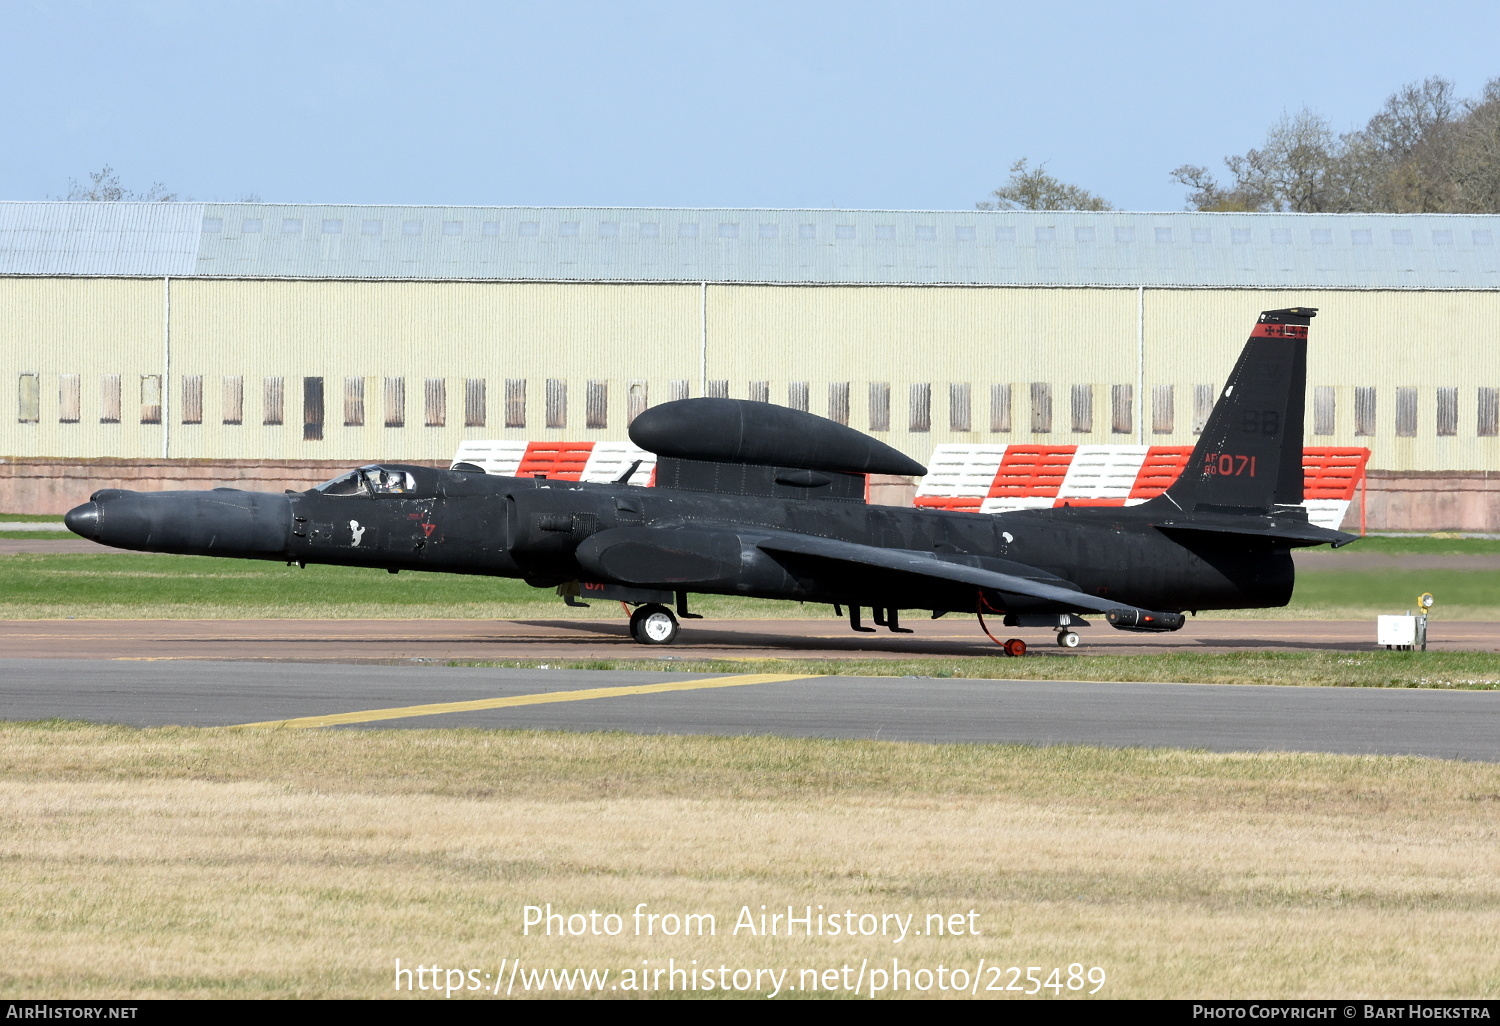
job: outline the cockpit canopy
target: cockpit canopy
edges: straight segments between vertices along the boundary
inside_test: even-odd
[[[328,496],[373,496],[406,494],[416,491],[417,485],[415,477],[407,471],[391,469],[377,465],[370,465],[346,473],[317,486],[313,490]]]

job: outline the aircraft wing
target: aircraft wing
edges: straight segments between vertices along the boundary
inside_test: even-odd
[[[1064,582],[1054,583],[947,561],[927,552],[883,548],[807,535],[779,532],[756,542],[756,546],[767,553],[784,553],[895,571],[971,585],[977,588],[1054,603],[1071,610],[1083,610],[1101,613],[1137,608],[1119,600],[1089,595]],[[1052,576],[1037,569],[1037,577]]]

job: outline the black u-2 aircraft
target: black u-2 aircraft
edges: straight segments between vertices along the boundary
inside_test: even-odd
[[[865,607],[877,625],[898,633],[903,610],[999,615],[1007,626],[1054,628],[1060,645],[1075,646],[1083,615],[1098,614],[1118,630],[1177,631],[1189,610],[1284,606],[1293,592],[1293,547],[1353,542],[1355,536],[1311,525],[1303,506],[1302,439],[1309,307],[1261,313],[1181,477],[1161,496],[1132,507],[1066,507],[991,515],[866,505],[865,474],[923,475],[926,469],[897,450],[848,427],[801,411],[750,401],[700,397],[662,404],[639,415],[629,430],[633,442],[658,456],[654,489],[615,484],[494,476],[466,463],[445,471],[390,463],[359,468],[305,492],[280,495],[227,489],[149,493],[104,489],[65,516],[76,534],[116,547],[159,552],[522,578],[535,587],[556,587],[571,605],[580,594],[632,604],[631,633],[643,645],[673,642],[691,594],[735,595],[831,604],[859,632]],[[1024,654],[1024,642],[1010,638],[1006,652]]]

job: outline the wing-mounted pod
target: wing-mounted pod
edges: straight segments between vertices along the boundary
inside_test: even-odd
[[[925,475],[926,468],[892,447],[848,427],[810,413],[761,402],[720,398],[699,398],[673,401],[648,410],[635,419],[628,432],[633,443],[658,455],[656,486],[728,494],[864,502],[866,474]]]

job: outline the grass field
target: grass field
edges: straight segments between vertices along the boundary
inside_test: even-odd
[[[229,731],[0,724],[0,990],[13,997],[392,997],[395,961],[495,973],[505,957],[531,968],[623,969],[665,964],[785,969],[794,987],[802,969],[900,965],[912,969],[1032,966],[1105,970],[1101,997],[1494,997],[1500,990],[1500,766],[1407,758],[947,745],[483,731]],[[979,936],[767,938],[731,933],[741,906],[867,913],[963,915]],[[522,936],[522,908],[551,902],[555,911],[620,913],[627,925],[619,937]],[[649,911],[714,914],[714,937],[634,937],[629,914],[643,901]]]
[[[566,608],[551,590],[537,590],[513,580],[411,572],[393,575],[379,571],[322,566],[299,570],[281,563],[154,555],[13,555],[0,558],[0,618],[113,617],[175,618],[448,617],[494,619],[619,616],[619,604],[595,602],[589,610]],[[1288,608],[1204,613],[1208,617],[1359,619],[1410,608],[1417,593],[1430,590],[1438,597],[1437,616],[1450,619],[1500,619],[1500,571],[1321,570],[1300,573],[1294,601]],[[694,609],[712,618],[833,618],[830,606],[703,596],[694,600]],[[1488,542],[1429,540],[1440,544],[1488,546]]]

